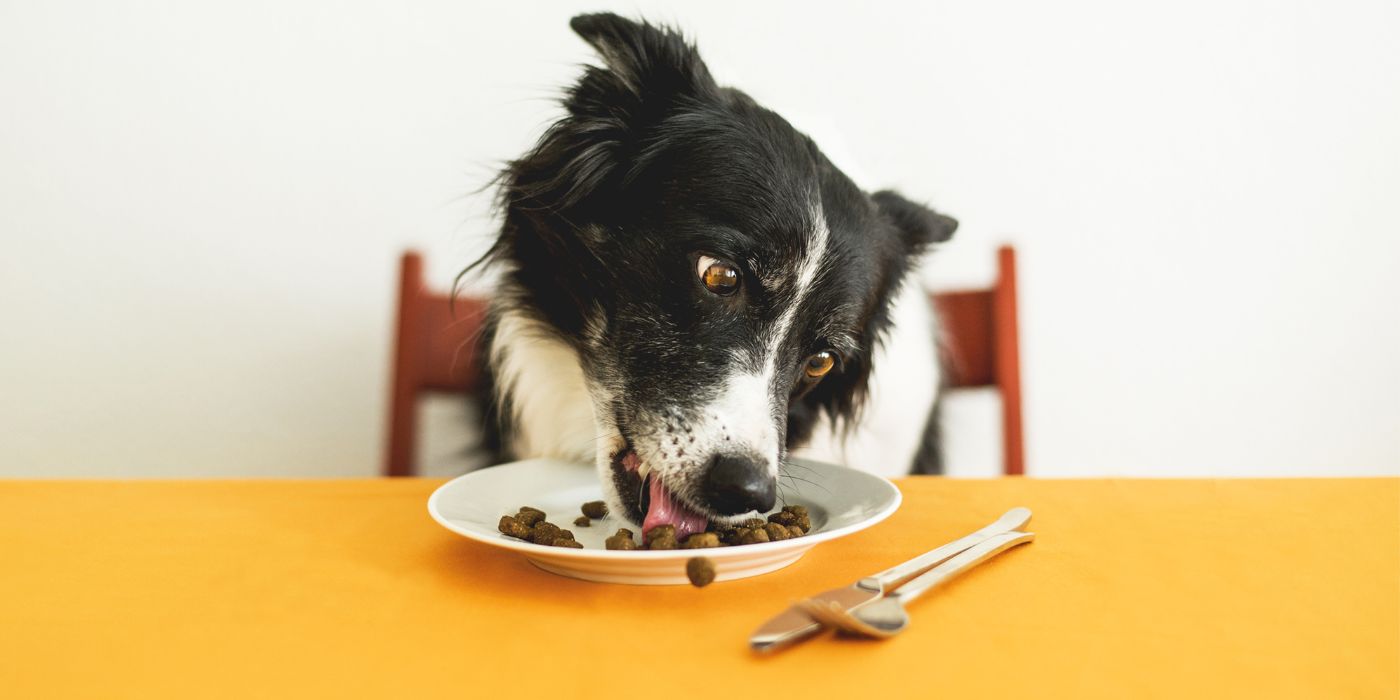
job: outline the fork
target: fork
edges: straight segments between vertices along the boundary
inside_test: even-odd
[[[833,602],[810,599],[799,601],[796,605],[818,622],[843,632],[882,639],[894,636],[908,626],[909,618],[905,605],[970,568],[1008,549],[1033,540],[1036,534],[1025,532],[1009,532],[989,539],[960,553],[941,564],[914,578],[883,598],[852,612]]]

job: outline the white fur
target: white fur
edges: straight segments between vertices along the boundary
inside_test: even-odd
[[[801,261],[793,278],[793,290],[791,299],[787,300],[787,308],[779,318],[769,339],[763,366],[763,375],[771,381],[776,362],[781,352],[781,346],[786,340],[793,321],[812,283],[826,260],[826,249],[830,234],[824,215],[819,204],[814,204],[810,209],[813,220],[812,235],[805,255]]]
[[[586,462],[593,460],[595,444],[600,436],[596,435],[593,407],[577,354],[572,348],[556,338],[538,321],[520,312],[507,310],[498,321],[492,346],[492,361],[496,376],[498,396],[509,399],[514,425],[511,448],[516,455],[532,457],[556,457]]]

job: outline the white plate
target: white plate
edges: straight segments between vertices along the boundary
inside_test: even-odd
[[[592,581],[635,584],[688,584],[684,569],[687,560],[700,553],[714,561],[717,581],[738,579],[770,572],[792,564],[816,544],[854,533],[884,520],[898,508],[902,498],[896,486],[881,477],[844,467],[809,460],[795,459],[796,466],[786,469],[796,478],[780,478],[780,495],[785,503],[806,505],[813,528],[807,536],[784,541],[700,550],[606,551],[603,540],[624,526],[640,534],[640,528],[612,515],[585,528],[572,525],[582,503],[603,498],[598,478],[593,467],[552,459],[534,459],[478,470],[457,478],[438,488],[429,499],[428,509],[434,519],[449,530],[486,544],[522,553],[533,565],[552,573]],[[549,521],[572,531],[584,550],[538,545],[503,535],[496,529],[500,518],[526,505],[544,510]]]

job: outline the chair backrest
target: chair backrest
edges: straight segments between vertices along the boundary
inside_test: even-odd
[[[390,410],[390,426],[384,473],[394,477],[415,473],[419,397],[429,393],[463,394],[477,390],[480,379],[475,356],[477,336],[481,330],[488,301],[482,298],[456,297],[432,292],[424,285],[422,256],[410,251],[402,255]],[[1024,474],[1014,249],[1006,245],[998,250],[998,277],[992,289],[935,293],[931,298],[939,313],[948,388],[998,387],[1002,398],[1004,458],[1003,470],[1008,475]]]
[[[949,388],[997,387],[1001,396],[1003,439],[1003,472],[1008,475],[1024,475],[1024,463],[1015,253],[1011,245],[998,248],[998,273],[993,288],[981,290],[943,292],[932,295],[939,319],[947,382]]]
[[[488,301],[480,298],[452,297],[430,291],[424,282],[422,257],[411,251],[402,254],[390,407],[390,425],[384,473],[389,476],[405,476],[415,473],[418,426],[418,398],[427,393],[467,394],[477,389],[480,377],[476,360],[476,338],[482,328]]]

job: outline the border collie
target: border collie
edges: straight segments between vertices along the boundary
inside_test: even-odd
[[[917,265],[929,245],[949,239],[958,223],[889,190],[866,194],[830,162],[809,138],[738,90],[716,84],[696,48],[675,30],[604,13],[573,18],[570,27],[599,53],[603,65],[587,67],[562,100],[567,113],[499,177],[502,229],[483,261],[503,268],[482,342],[495,399],[490,413],[501,453],[514,458],[549,456],[594,463],[611,510],[643,525],[673,524],[679,537],[705,529],[707,521],[734,522],[773,509],[791,451],[891,475],[938,470],[936,397],[940,381],[929,298],[918,282]]]

